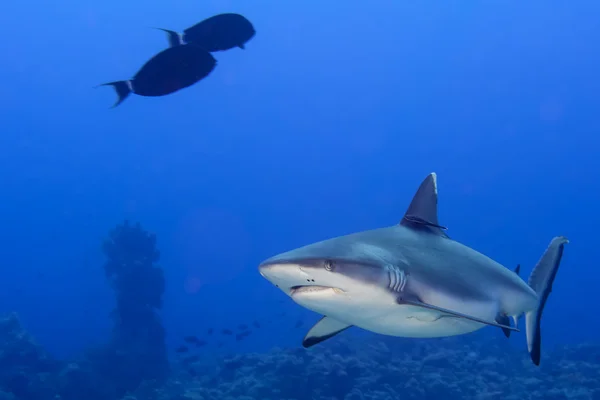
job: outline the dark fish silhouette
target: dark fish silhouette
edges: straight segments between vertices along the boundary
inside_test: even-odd
[[[231,49],[237,47],[244,49],[247,42],[254,36],[256,32],[251,22],[240,14],[230,13],[224,13],[208,18],[189,28],[185,29],[183,33],[178,33],[167,29],[157,28],[167,33],[169,42],[172,47],[184,44],[191,43],[195,44],[210,52],[222,51]]]
[[[228,329],[224,329],[220,332],[224,335],[231,335],[234,333],[230,330]]]
[[[132,79],[105,83],[98,86],[113,86],[117,93],[118,99],[113,108],[120,104],[132,93],[142,96],[154,97],[167,95],[190,86],[209,75],[216,66],[216,61],[210,53],[198,46],[192,45],[183,45],[169,48],[160,52],[147,61]]]
[[[254,327],[256,328],[260,328],[260,325],[258,321],[254,321],[253,324]]]
[[[196,336],[186,336],[182,339],[186,342],[192,344],[197,344],[199,340]]]
[[[239,324],[238,327],[239,330],[245,330],[249,327],[245,324]]]
[[[207,335],[212,335],[214,331],[214,330],[213,328],[209,328],[207,332],[209,334]]]
[[[251,334],[251,331],[246,331],[236,334],[236,341],[238,341],[243,340],[243,339]]]
[[[177,353],[185,353],[189,351],[187,350],[189,350],[187,346],[179,346],[176,350]]]

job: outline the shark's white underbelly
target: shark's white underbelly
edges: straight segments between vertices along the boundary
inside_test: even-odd
[[[386,335],[403,337],[424,338],[430,338],[459,335],[475,331],[484,327],[485,325],[473,321],[444,314],[438,312],[409,305],[399,305],[384,315],[359,317],[355,317],[353,325],[374,332]]]
[[[392,296],[387,294],[380,296],[370,296],[367,300],[345,295],[337,295],[331,296],[339,300],[324,303],[308,296],[294,299],[300,304],[316,312],[375,333],[393,336],[420,338],[430,338],[459,335],[472,332],[482,328],[487,325],[418,306],[397,304]],[[428,299],[431,303],[441,307],[483,319],[493,321],[497,312],[497,305],[491,301],[466,301],[447,296],[436,294],[434,298]]]

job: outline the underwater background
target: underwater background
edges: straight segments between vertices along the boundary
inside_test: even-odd
[[[209,0],[103,2],[65,0],[47,3],[28,1],[5,2],[0,13],[2,98],[0,148],[0,251],[2,273],[0,298],[0,398],[8,400],[70,399],[383,399],[494,398],[517,399],[600,399],[600,344],[598,246],[600,187],[599,135],[600,3],[592,1],[467,2],[355,1],[334,2]],[[487,328],[470,335],[440,339],[406,339],[383,336],[353,328],[314,348],[302,349],[301,339],[320,316],[297,305],[258,274],[257,264],[272,255],[323,239],[398,223],[423,177],[434,171],[438,174],[440,218],[452,237],[513,269],[519,263],[526,277],[553,236],[564,235],[570,239],[543,317],[542,366],[530,365],[523,331],[506,339],[498,329]],[[132,97],[113,110],[114,92],[97,84],[130,77],[148,58],[168,45],[163,33],[151,27],[180,30],[216,13],[240,12],[253,23],[257,35],[242,48],[216,54],[217,66],[207,79],[172,95],[155,98]],[[122,272],[118,247],[105,245],[112,234],[135,243],[135,256],[152,260],[126,283],[115,283]],[[143,298],[154,304],[155,313],[119,315],[119,302]]]

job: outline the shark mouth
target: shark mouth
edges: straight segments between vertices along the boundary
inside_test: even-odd
[[[333,287],[314,285],[308,285],[306,286],[294,286],[290,288],[291,295],[300,294],[305,294],[322,292],[331,290],[338,294],[346,293],[341,289]]]

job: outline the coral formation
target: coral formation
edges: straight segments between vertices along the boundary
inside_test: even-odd
[[[113,312],[114,324],[113,336],[110,346],[110,356],[105,357],[101,374],[111,377],[111,381],[123,383],[117,392],[123,394],[147,380],[162,380],[167,376],[169,368],[165,340],[165,332],[158,313],[162,306],[162,299],[165,289],[165,281],[162,269],[156,265],[161,255],[156,248],[156,237],[142,229],[139,223],[134,225],[126,221],[111,231],[102,248],[107,259],[104,265],[105,274],[115,292],[116,298],[116,307]]]
[[[197,369],[197,378],[185,382],[185,372],[173,379],[170,388],[179,387],[185,398],[196,400],[258,400],[305,399],[328,400],[468,399],[496,399],[519,400],[563,399],[600,400],[600,347],[595,345],[583,345],[559,348],[547,355],[541,368],[534,367],[521,349],[515,349],[507,342],[498,338],[486,340],[463,337],[431,340],[409,340],[372,336],[371,340],[357,340],[353,338],[341,338],[314,349],[274,350],[265,354],[236,355]],[[166,400],[168,395],[158,398]]]
[[[118,381],[111,381],[95,373],[96,365],[93,357],[85,362],[60,364],[49,357],[22,328],[14,315],[0,320],[0,338],[3,344],[0,348],[0,400],[78,400],[82,399],[163,400],[337,400],[458,399],[557,400],[600,400],[600,346],[589,344],[559,347],[547,353],[540,368],[534,367],[523,350],[512,348],[510,343],[502,338],[485,339],[453,338],[430,340],[406,340],[372,335],[364,341],[350,335],[336,339],[311,349],[274,349],[267,353],[240,354],[224,357],[217,355],[204,357],[194,365],[195,375],[190,375],[188,365],[174,366],[168,379],[158,385],[154,379],[145,380],[133,390],[117,396]]]
[[[51,398],[56,389],[53,377],[61,368],[61,364],[50,356],[42,347],[38,345],[28,333],[24,331],[15,313],[0,319],[0,399],[5,400],[17,399],[38,400]]]

